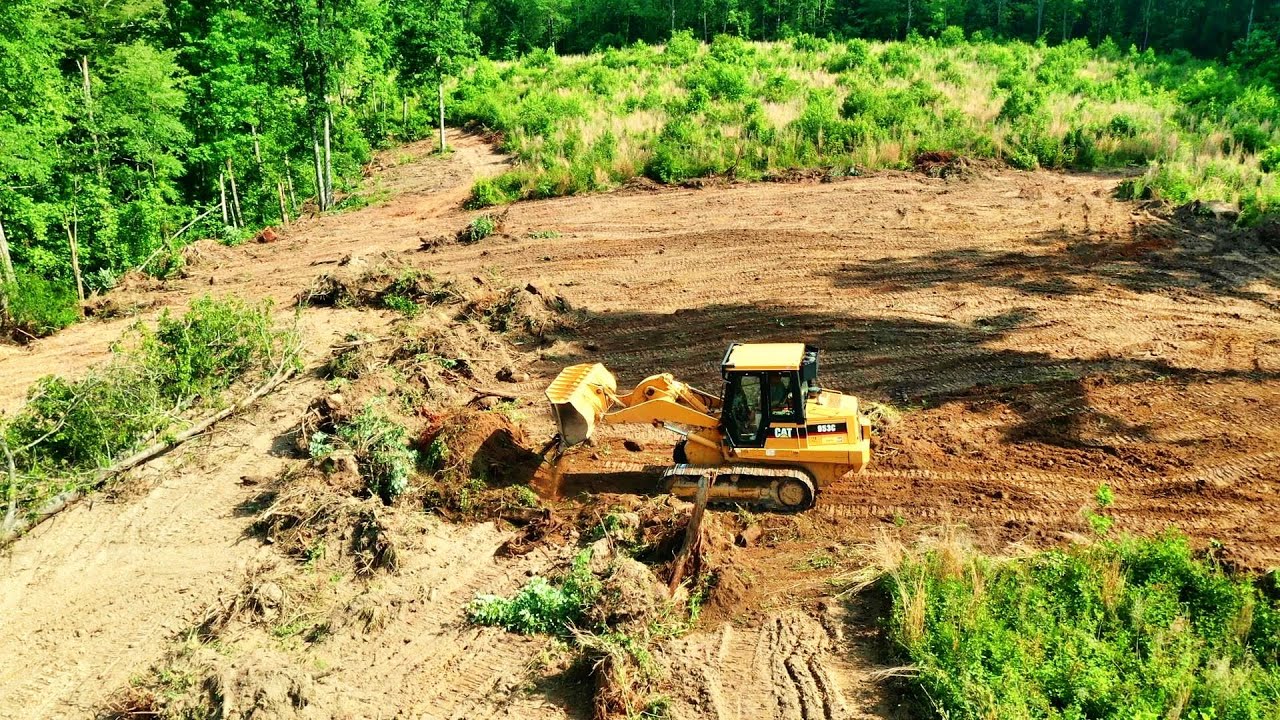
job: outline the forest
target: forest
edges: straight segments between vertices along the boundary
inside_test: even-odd
[[[1136,195],[1237,200],[1254,220],[1270,211],[1273,131],[1280,114],[1276,3],[1268,1],[1148,0],[847,0],[604,2],[477,0],[139,0],[103,4],[64,0],[9,0],[0,11],[0,315],[19,341],[48,333],[77,320],[84,297],[110,288],[131,269],[163,276],[179,269],[182,244],[204,236],[239,243],[265,225],[285,225],[303,214],[344,210],[370,201],[356,190],[373,150],[428,136],[442,117],[503,133],[517,167],[475,191],[473,205],[602,189],[643,173],[663,183],[719,173],[749,179],[792,168],[902,167],[918,151],[950,150],[1019,167],[1148,168],[1128,189]],[[636,122],[608,120],[617,102]]]

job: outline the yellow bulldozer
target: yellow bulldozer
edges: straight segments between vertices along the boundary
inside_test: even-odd
[[[858,398],[818,386],[818,350],[802,343],[732,344],[728,348],[720,365],[725,388],[719,396],[692,387],[667,374],[651,375],[626,394],[619,394],[615,377],[599,362],[566,367],[545,391],[558,429],[559,454],[591,438],[598,423],[639,423],[663,427],[683,437],[673,446],[673,465],[663,472],[663,489],[685,499],[695,497],[700,482],[709,482],[708,500],[792,512],[812,507],[821,488],[863,468],[870,460],[870,421],[860,412]]]

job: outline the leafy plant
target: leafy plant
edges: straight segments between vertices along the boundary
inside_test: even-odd
[[[310,451],[313,458],[325,458],[341,446],[352,451],[368,490],[389,505],[408,488],[408,482],[417,462],[417,453],[408,446],[408,430],[386,415],[379,400],[368,402],[359,414],[336,426],[334,437],[315,432],[311,439]]]
[[[543,633],[561,635],[568,634],[581,620],[584,612],[594,601],[600,590],[600,583],[591,572],[589,567],[591,552],[587,549],[577,554],[569,571],[553,583],[536,575],[510,599],[491,595],[479,595],[467,609],[468,618],[475,624],[500,626],[512,631],[527,634]]]

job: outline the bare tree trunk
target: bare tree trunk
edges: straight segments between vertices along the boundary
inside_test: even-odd
[[[262,168],[263,162],[260,147],[259,136],[256,129],[256,125],[251,125],[251,129],[255,158],[259,168],[260,172],[262,172]]]
[[[313,145],[314,165],[317,193],[317,203],[320,211],[324,212],[327,208],[325,193],[324,175],[322,158],[318,140],[313,133]]]
[[[409,100],[407,96],[403,96],[402,99],[402,129],[407,135],[408,125]]]
[[[296,215],[298,207],[292,177],[291,163],[287,154],[283,157],[286,170],[286,180],[291,209]]]
[[[235,178],[231,161],[228,157],[226,162],[227,170],[227,174],[230,185],[232,196],[232,203],[234,218],[237,227],[241,228],[245,226]]]
[[[1037,18],[1036,35],[1037,41],[1041,36],[1043,23],[1043,19],[1045,0],[1038,0],[1037,5]]]
[[[82,86],[87,116],[90,126],[90,133],[94,146],[94,155],[97,171],[100,181],[105,179],[105,171],[101,161],[100,145],[94,121],[88,56],[83,56],[78,62],[82,76]]]
[[[72,218],[63,222],[69,242],[73,274],[76,284],[78,300],[80,304],[78,311],[83,316],[83,305],[85,301],[85,296],[79,260],[77,233],[78,233],[78,221],[74,213]]]
[[[226,197],[225,178],[225,174],[220,172],[218,181],[220,194],[220,204],[222,220],[224,226],[230,226],[230,221],[228,210]]]
[[[1256,3],[1256,0],[1251,0],[1250,9],[1247,21],[1245,37],[1247,43],[1252,32],[1252,28]]]
[[[445,111],[443,87],[443,78],[441,78],[438,84],[439,118],[439,129],[440,151],[442,154],[446,152],[445,123]]]
[[[284,184],[282,181],[277,181],[277,190],[281,215],[282,226],[288,227],[290,221],[285,201]]]
[[[324,124],[324,155],[325,173],[326,205],[332,205],[334,197],[333,188],[333,178],[331,144],[331,114],[327,109]]]
[[[7,283],[12,283],[16,282],[16,277],[8,243],[2,221],[0,221],[0,282]]]
[[[1152,7],[1152,0],[1147,0],[1145,11],[1144,26],[1144,34],[1142,48],[1144,52],[1149,48],[1149,35]]]
[[[913,17],[913,0],[907,0],[907,7],[906,30],[904,38],[910,36]]]
[[[1061,42],[1065,44],[1068,38],[1068,27],[1067,23],[1068,17],[1068,10],[1070,6],[1069,2],[1064,2],[1063,5]]]

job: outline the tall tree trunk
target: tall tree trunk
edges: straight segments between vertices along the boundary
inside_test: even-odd
[[[7,239],[2,221],[0,219],[0,283],[10,284],[16,282],[16,277],[14,268]]]
[[[255,157],[260,173],[263,173],[263,163],[258,133],[256,129],[256,125],[251,125],[251,130]]]
[[[404,96],[402,99],[402,129],[407,135],[408,129],[409,96]]]
[[[1068,27],[1067,23],[1068,19],[1068,11],[1071,4],[1065,0],[1064,0],[1063,5],[1061,32],[1061,42],[1065,44],[1068,38]]]
[[[1142,50],[1145,52],[1149,47],[1149,35],[1152,7],[1152,0],[1147,0],[1145,9],[1144,28],[1144,34],[1142,46]]]
[[[1250,8],[1247,21],[1245,35],[1246,45],[1252,32],[1252,28],[1256,3],[1256,0],[1251,0]]]
[[[1004,5],[1005,0],[997,0],[997,7],[996,26],[998,35],[1003,33],[1003,27]]]
[[[222,220],[225,227],[231,225],[228,211],[225,182],[225,173],[220,172],[218,181],[220,194],[220,204]]]
[[[100,180],[105,180],[105,171],[101,161],[100,144],[94,121],[91,84],[88,59],[86,54],[77,63],[82,73],[82,88],[88,121],[90,126],[90,133],[94,146],[94,158],[98,176]]]
[[[907,0],[907,12],[905,37],[909,37],[911,31],[913,16],[913,0]]]
[[[331,206],[334,200],[333,183],[332,155],[331,150],[331,114],[327,108],[324,120],[324,153],[326,206]]]
[[[318,139],[313,132],[313,144],[314,166],[317,194],[317,202],[319,210],[323,212],[327,209],[327,203],[325,193],[325,188],[323,162]]]
[[[244,227],[244,221],[235,178],[231,160],[228,158],[226,162],[227,170],[227,174],[231,190],[232,198],[232,204],[234,219],[238,228]]]
[[[291,163],[287,153],[284,158],[284,163],[286,171],[285,176],[288,190],[288,194],[292,211],[297,214],[298,208],[292,177]]]
[[[438,84],[439,118],[439,133],[440,153],[445,153],[447,149],[445,134],[445,111],[443,85],[443,76]]]
[[[276,181],[281,216],[282,226],[287,227],[290,222],[285,200],[284,184],[283,181]]]
[[[1037,17],[1036,36],[1037,40],[1041,37],[1043,24],[1043,17],[1045,4],[1045,0],[1038,0],[1037,5]]]
[[[77,290],[77,295],[79,302],[78,312],[82,317],[84,311],[83,306],[85,299],[84,289],[79,261],[77,233],[78,229],[78,222],[73,212],[73,217],[69,220],[64,219],[64,225],[69,242],[72,268]]]

